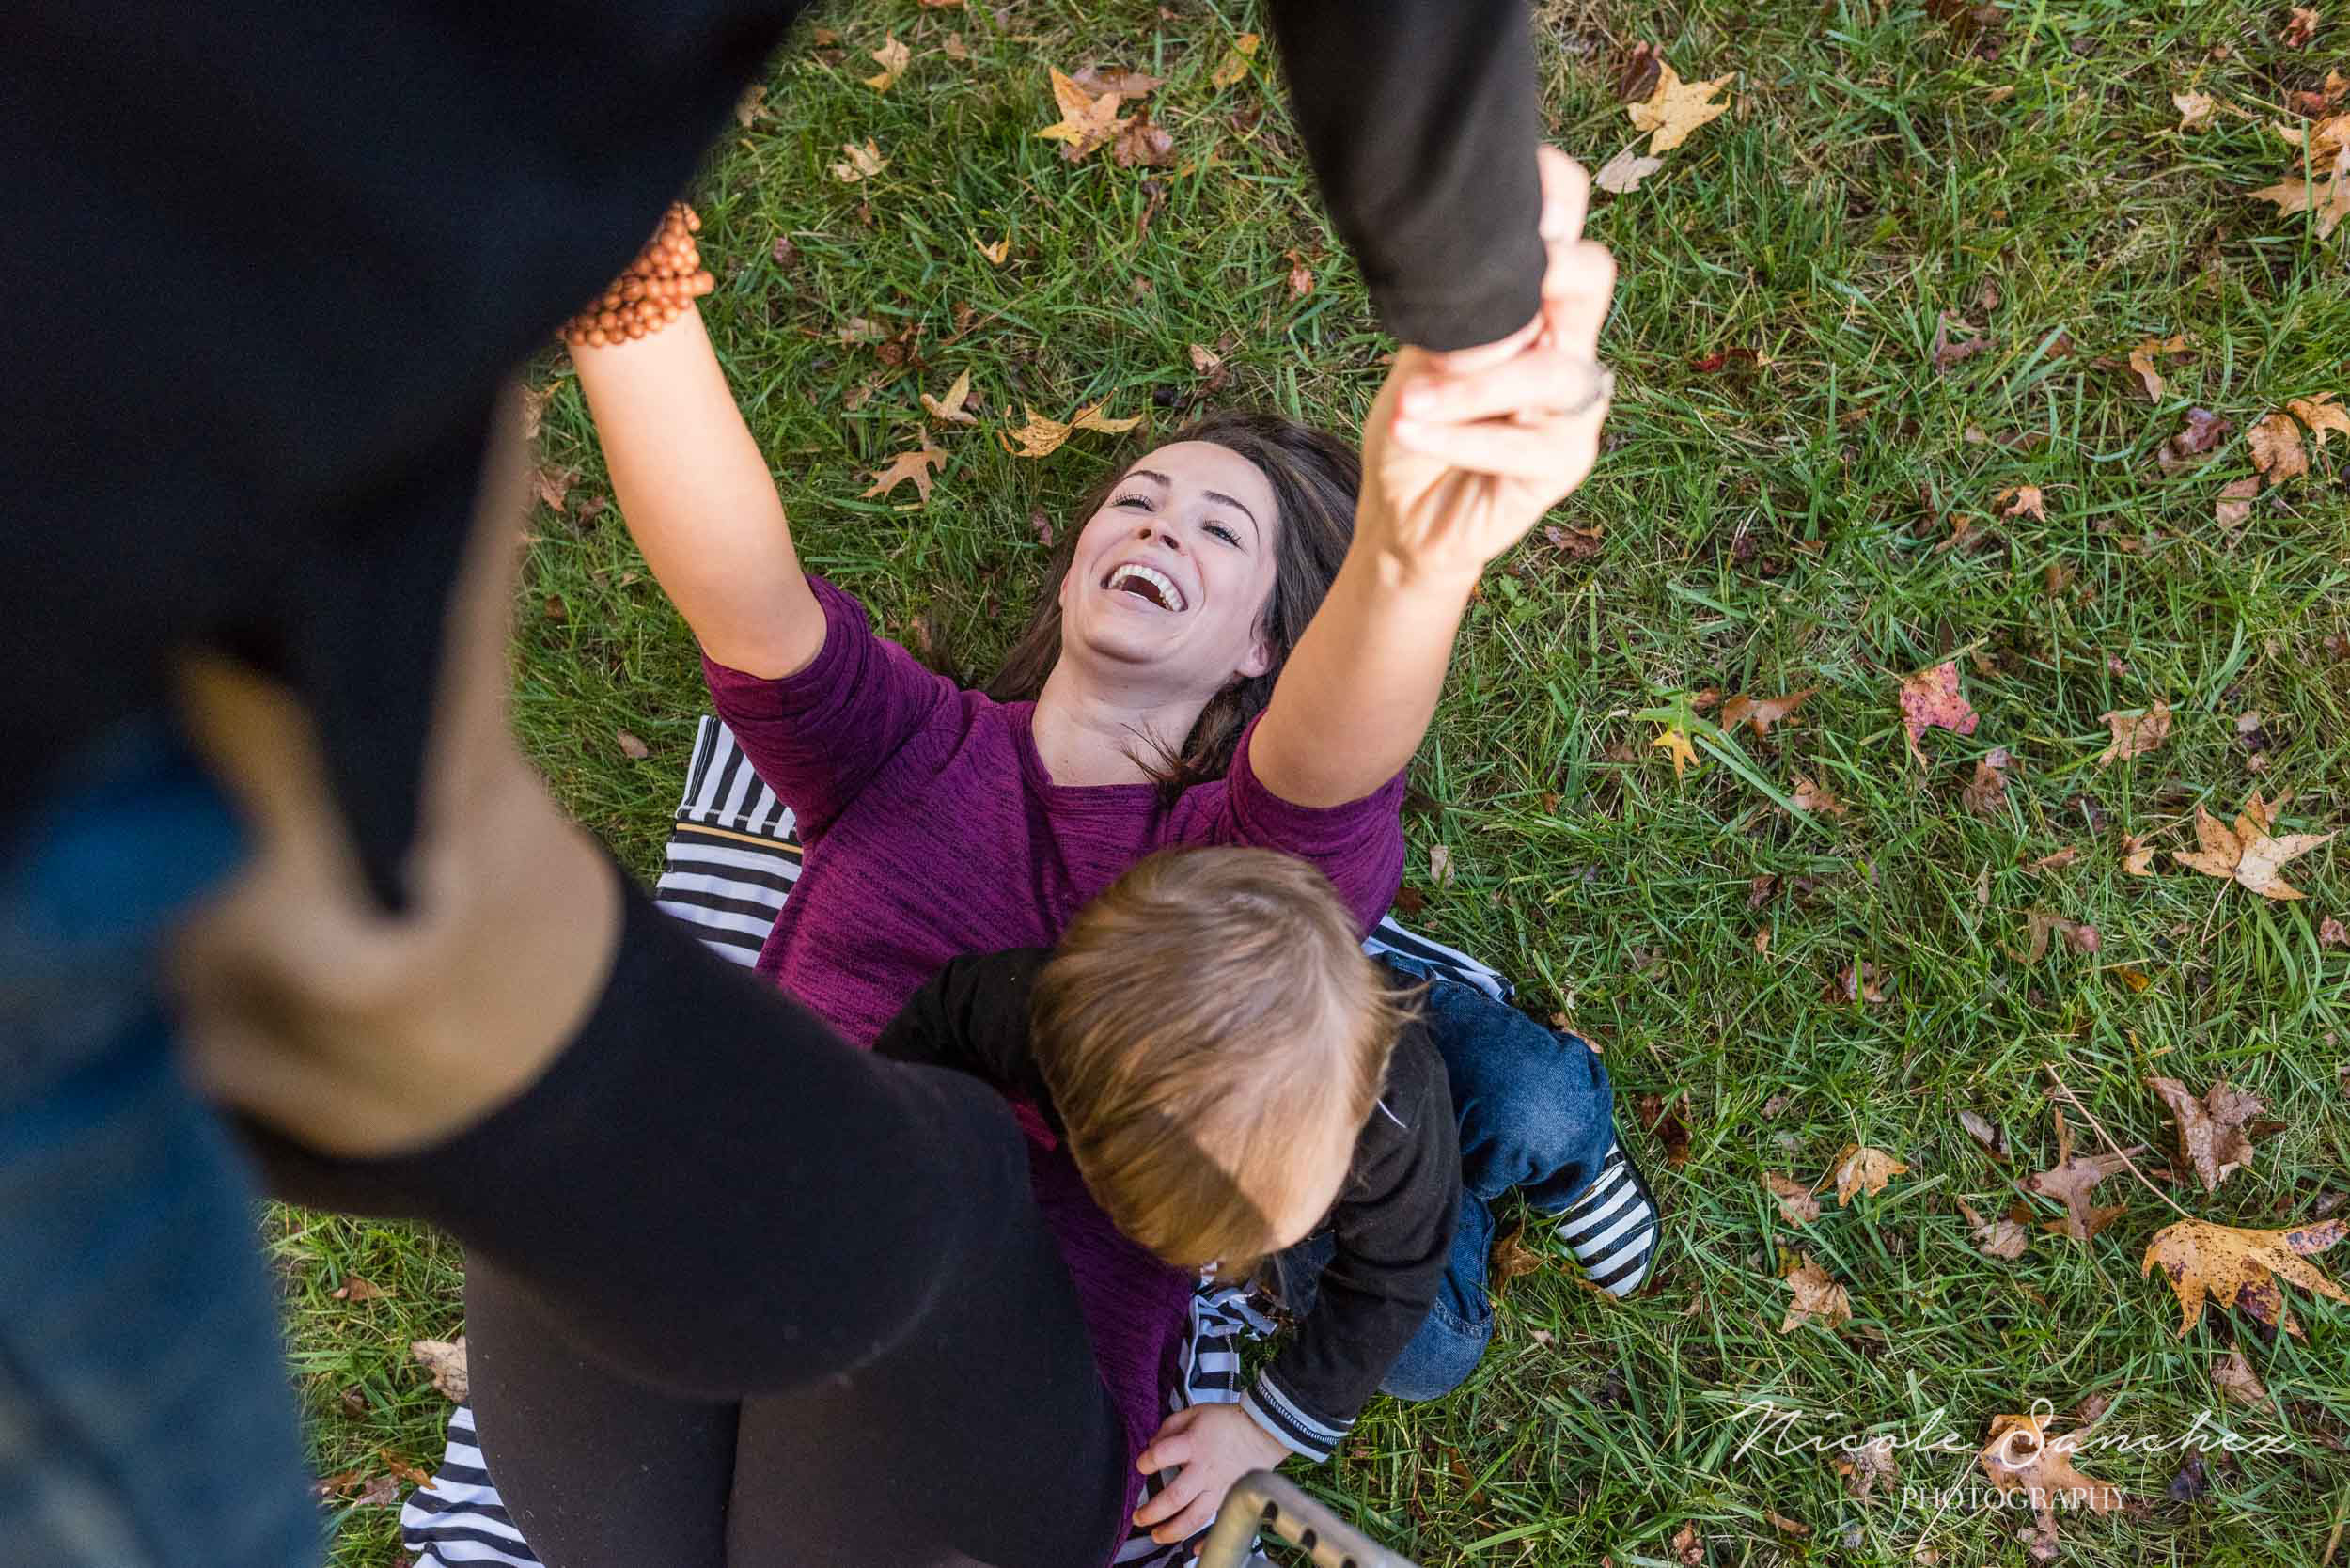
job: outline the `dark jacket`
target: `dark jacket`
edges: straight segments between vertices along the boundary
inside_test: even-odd
[[[220,0],[206,6],[14,7],[0,66],[0,274],[41,282],[0,350],[0,579],[29,591],[0,622],[0,725],[15,762],[0,772],[0,855],[77,745],[124,715],[163,706],[171,653],[193,644],[230,649],[291,681],[319,721],[327,766],[375,883],[391,899],[410,833],[450,586],[469,523],[497,383],[633,255],[665,202],[674,197],[805,0],[666,0],[660,5]],[[1329,208],[1393,333],[1434,349],[1490,341],[1533,318],[1540,284],[1537,86],[1525,0],[1270,0],[1301,132]]]
[[[1462,1198],[1457,1133],[1445,1070],[1421,1023],[1415,1017],[1399,1037],[1382,1097],[1359,1134],[1345,1185],[1323,1225],[1336,1243],[1314,1305],[1242,1400],[1249,1414],[1290,1448],[1316,1461],[1328,1457],[1429,1312],[1446,1268]],[[957,958],[919,990],[875,1042],[875,1053],[896,1059],[954,1068],[1034,1105],[1057,1134],[1061,1128],[1030,1047],[1030,996],[1049,950],[1032,948]]]

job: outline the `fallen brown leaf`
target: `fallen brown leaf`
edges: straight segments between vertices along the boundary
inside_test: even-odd
[[[2167,388],[2167,382],[2157,369],[2154,362],[2157,355],[2191,353],[2191,347],[2185,336],[2173,336],[2168,338],[2146,337],[2129,351],[2127,358],[2128,368],[2138,376],[2149,401],[2159,401]]]
[[[966,368],[951,384],[944,398],[936,398],[927,392],[920,395],[922,407],[933,417],[943,423],[970,425],[976,423],[976,416],[964,409],[970,388],[971,374]]]
[[[2330,916],[2323,918],[2319,925],[2317,936],[2320,947],[2325,948],[2339,946],[2350,949],[2350,926],[2346,926],[2342,919]]]
[[[434,1388],[454,1403],[464,1403],[470,1398],[464,1336],[462,1332],[455,1341],[419,1340],[411,1342],[412,1356],[430,1372]]]
[[[2104,1224],[2092,1200],[2097,1184],[2128,1168],[2124,1152],[2074,1156],[2069,1133],[2060,1112],[2055,1121],[2060,1152],[2058,1165],[2025,1178],[2021,1184],[2027,1190],[2062,1201],[2067,1211],[2062,1231],[2077,1242],[2087,1243]],[[2130,1155],[2144,1152],[2142,1144],[2125,1152]]]
[[[1440,887],[1449,886],[1451,883],[1454,875],[1451,851],[1446,845],[1438,844],[1431,847],[1429,854],[1429,867],[1432,883]]]
[[[2021,954],[2008,949],[2011,956],[2027,964],[2036,964],[2045,956],[2052,935],[2060,935],[2068,949],[2080,953],[2095,953],[2101,949],[2101,938],[2096,927],[2069,920],[2044,911],[2028,911],[2027,916],[2027,948]]]
[[[2335,834],[2271,836],[2272,812],[2258,791],[2252,792],[2231,830],[2199,803],[2196,823],[2200,847],[2196,853],[2173,852],[2175,861],[2208,875],[2235,882],[2272,900],[2297,900],[2304,896],[2280,879],[2280,865],[2328,841]]]
[[[1001,267],[1009,259],[1010,237],[1008,235],[991,244],[979,241],[974,236],[972,242],[976,249],[993,265]]]
[[[1962,798],[1967,808],[1979,815],[1992,817],[2000,814],[2006,803],[2007,786],[2006,769],[2011,765],[2012,756],[2006,747],[1995,747],[1976,763],[1972,778],[1962,790]]]
[[[1853,1313],[1847,1292],[1806,1255],[1793,1254],[1781,1276],[1793,1298],[1779,1330],[1783,1335],[1815,1320],[1830,1330],[1851,1320]]]
[[[1662,71],[1662,57],[1654,43],[1637,40],[1619,61],[1613,86],[1614,96],[1620,102],[1630,103],[1648,99],[1653,93]]]
[[[1974,733],[1979,716],[1961,694],[1959,671],[1955,661],[1948,661],[1904,679],[1898,695],[1911,754],[1922,766],[1926,760],[1918,743],[1928,728],[1944,728],[1963,736]]]
[[[1122,433],[1135,428],[1142,422],[1142,416],[1117,418],[1106,416],[1107,400],[1083,407],[1072,417],[1071,430],[1085,430],[1112,434]]]
[[[948,456],[945,450],[931,445],[926,437],[917,448],[895,455],[885,466],[873,474],[874,483],[860,494],[864,498],[887,495],[900,485],[911,481],[917,489],[918,504],[926,504],[931,494],[933,479],[931,470]]]
[[[2267,1392],[2239,1346],[2232,1346],[2228,1354],[2213,1370],[2213,1381],[2225,1396],[2234,1403],[2247,1405],[2259,1405],[2267,1403]]]
[[[1888,1436],[1879,1436],[1864,1444],[1850,1444],[1849,1438],[1840,1439],[1841,1450],[1830,1457],[1831,1466],[1843,1482],[1848,1494],[1856,1500],[1866,1501],[1880,1482],[1889,1485],[1898,1480],[1899,1472],[1893,1450],[1893,1439]]]
[[[1963,1199],[1956,1199],[1956,1203],[1970,1227],[1970,1238],[1982,1254],[2011,1261],[2019,1258],[2028,1247],[2030,1233],[2028,1225],[2010,1215],[1986,1221]]]
[[[2135,877],[2146,877],[2154,874],[2153,864],[2155,851],[2152,848],[2149,836],[2124,835],[2123,841],[2123,870],[2125,874]]]
[[[2005,1495],[2020,1494],[2031,1506],[2036,1530],[2025,1533],[2028,1549],[2037,1560],[2050,1560],[2057,1554],[2055,1511],[2060,1505],[2070,1512],[2085,1508],[2101,1515],[2121,1509],[2123,1497],[2119,1489],[2080,1473],[2070,1461],[2076,1443],[2046,1434],[2044,1418],[2034,1415],[2002,1415],[1994,1417],[1978,1462],[1993,1485]]]
[[[1820,1217],[1822,1208],[1810,1187],[1779,1172],[1765,1172],[1762,1179],[1763,1186],[1776,1199],[1782,1218],[1791,1226],[1804,1226]]]
[[[2286,48],[2296,49],[2306,48],[2314,39],[2321,27],[2321,17],[2316,8],[2295,6],[2291,8],[2286,24],[2280,37],[2280,40]]]
[[[1089,65],[1075,73],[1072,80],[1076,86],[1092,95],[1111,93],[1125,99],[1140,99],[1165,85],[1167,79],[1136,71]]]
[[[1496,1301],[1503,1296],[1511,1280],[1521,1276],[1537,1272],[1544,1266],[1543,1254],[1523,1245],[1522,1227],[1496,1237],[1489,1254],[1488,1266],[1491,1294]]]
[[[2278,1292],[2280,1279],[2339,1301],[2350,1302],[2350,1296],[2305,1259],[2330,1247],[2350,1232],[2350,1223],[2339,1218],[2311,1226],[2273,1230],[2241,1229],[2193,1219],[2175,1222],[2154,1234],[2142,1260],[2141,1277],[2159,1263],[2182,1305],[2182,1321],[2176,1337],[2184,1339],[2201,1319],[2206,1297],[2224,1308],[2236,1305],[2240,1294],[2250,1291]],[[2289,1310],[2280,1310],[2277,1325],[2297,1338],[2302,1331]]]
[[[650,757],[650,748],[642,739],[624,729],[616,731],[616,741],[620,750],[632,760],[643,760]]]
[[[2002,517],[2029,516],[2045,522],[2044,502],[2041,489],[2031,484],[2001,491],[1995,498],[1993,504]],[[2012,504],[2001,505],[2008,502],[2013,497]]]
[[[1292,263],[1288,277],[1288,297],[1293,302],[1310,294],[1315,285],[1315,276],[1302,253],[1294,249],[1285,252],[1285,258]]]
[[[2208,94],[2198,92],[2171,95],[2171,101],[2181,117],[2177,130],[2184,133],[2202,128],[2207,125],[2217,106],[2217,101]]]
[[[2040,875],[2067,868],[2079,857],[2080,852],[2077,847],[2068,846],[2038,857],[2024,865],[2023,869],[2028,874]]]
[[[1623,149],[1603,165],[1593,177],[1593,183],[1599,189],[1619,195],[1629,194],[1637,189],[1645,179],[1663,168],[1664,159],[1640,153],[1637,140]]]
[[[2236,1170],[2248,1168],[2253,1158],[2252,1133],[2244,1124],[2265,1111],[2265,1103],[2256,1095],[2230,1087],[2224,1078],[2218,1079],[2200,1101],[2179,1079],[2150,1075],[2144,1081],[2158,1093],[2172,1112],[2177,1133],[2179,1160],[2194,1168],[2207,1192],[2215,1191],[2223,1179]]]
[[[2259,473],[2271,483],[2279,483],[2307,474],[2310,464],[2299,426],[2287,415],[2280,413],[2267,416],[2251,428],[2248,439],[2251,459]]]
[[[2233,530],[2248,519],[2252,501],[2259,494],[2262,482],[2256,478],[2245,478],[2227,484],[2218,492],[2214,510],[2214,522],[2223,528]]]
[[[733,113],[739,126],[748,130],[769,111],[764,103],[766,89],[763,85],[753,85],[744,89],[735,102]]]
[[[395,1288],[378,1285],[361,1276],[352,1275],[346,1278],[344,1282],[329,1294],[331,1298],[356,1303],[374,1299],[393,1297],[398,1294]]]
[[[2307,399],[2288,400],[2287,408],[2311,433],[2311,445],[2321,451],[2331,435],[2338,432],[2350,438],[2350,411],[2339,403],[2335,392],[2323,392]]]
[[[538,500],[558,515],[565,512],[569,488],[578,475],[572,470],[542,464],[534,468],[532,478],[533,489]]]
[[[2109,711],[2100,715],[2100,721],[2107,724],[2111,736],[2109,745],[2098,757],[2097,765],[2103,767],[2114,761],[2140,757],[2159,747],[2170,735],[2173,714],[2166,699],[2158,699],[2151,708],[2140,711]]]
[[[1960,1109],[1957,1118],[1966,1133],[1992,1158],[2003,1164],[2011,1163],[2012,1154],[2008,1139],[2003,1129],[1971,1109]]]
[[[1725,732],[1734,732],[1742,724],[1750,724],[1758,735],[1767,735],[1773,725],[1792,715],[1818,688],[1810,687],[1776,698],[1757,699],[1742,694],[1726,698],[1721,709],[1719,722]]]
[[[1882,1193],[1893,1176],[1906,1173],[1910,1168],[1887,1150],[1848,1143],[1840,1153],[1832,1171],[1840,1204],[1848,1205],[1856,1194],[1877,1195]]]
[[[1851,816],[1851,809],[1828,788],[1809,776],[1799,774],[1794,776],[1791,798],[1795,808],[1800,810],[1842,819]]]
[[[1658,1140],[1669,1167],[1677,1168],[1684,1167],[1690,1155],[1690,1133],[1681,1108],[1685,1097],[1685,1090],[1668,1099],[1650,1091],[1637,1097],[1635,1106],[1642,1126]]]
[[[2338,177],[2312,180],[2292,176],[2271,185],[2248,193],[2253,199],[2269,201],[2277,206],[2280,218],[2306,212],[2313,212],[2319,240],[2327,240],[2345,216],[2350,216],[2350,182]]]
[[[1118,135],[1112,149],[1113,161],[1120,167],[1171,165],[1175,160],[1172,134],[1153,122],[1150,108],[1145,106],[1131,118]]]
[[[1885,1001],[1888,994],[1884,982],[1884,970],[1863,959],[1847,963],[1823,988],[1822,999],[1828,1002],[1865,1003],[1873,1004]]]

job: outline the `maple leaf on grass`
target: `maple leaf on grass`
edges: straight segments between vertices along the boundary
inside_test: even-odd
[[[873,472],[874,483],[860,494],[865,498],[888,495],[900,485],[910,481],[916,485],[920,504],[926,504],[931,494],[933,479],[930,470],[948,456],[944,449],[932,446],[926,438],[918,448],[898,454],[883,469]]]
[[[1660,73],[1655,88],[1646,101],[1627,106],[1627,111],[1637,130],[1653,133],[1649,147],[1650,153],[1664,153],[1680,146],[1696,131],[1729,110],[1730,102],[1713,102],[1713,99],[1734,79],[1734,72],[1707,81],[1684,83],[1669,64],[1660,62]]]
[[[884,47],[870,52],[870,56],[884,68],[878,74],[863,79],[863,84],[879,92],[886,92],[904,71],[910,61],[910,51],[907,45],[895,38],[894,33],[888,35]]]
[[[1765,1172],[1762,1179],[1762,1184],[1777,1201],[1782,1220],[1793,1226],[1803,1226],[1821,1217],[1821,1207],[1810,1187],[1778,1172]]]
[[[1893,1176],[1906,1173],[1909,1168],[1889,1152],[1868,1146],[1848,1143],[1838,1156],[1832,1170],[1840,1204],[1849,1205],[1855,1196],[1863,1192],[1871,1196],[1881,1194]]]
[[[2350,1302],[2350,1295],[2305,1260],[2332,1247],[2350,1231],[2350,1221],[2335,1219],[2310,1226],[2272,1230],[2234,1228],[2189,1218],[2166,1227],[2152,1239],[2141,1263],[2141,1278],[2159,1264],[2182,1305],[2182,1320],[2176,1337],[2184,1340],[2201,1319],[2206,1298],[2224,1308],[2237,1305],[2240,1296],[2253,1292],[2276,1297],[2267,1309],[2280,1327],[2296,1338],[2303,1332],[2289,1309],[2282,1309],[2280,1279],[2337,1301]]]
[[[1911,754],[1922,766],[1927,760],[1918,743],[1929,728],[1943,728],[1961,735],[1971,735],[1976,729],[1979,716],[1961,694],[1959,671],[1955,661],[1948,661],[1904,679],[1898,696]]]
[[[2268,201],[2277,206],[2280,218],[2305,212],[2313,212],[2318,239],[2326,241],[2350,211],[2350,181],[2338,177],[2313,180],[2295,177],[2248,193],[2253,199]]]
[[[2100,715],[2100,720],[2108,726],[2111,737],[2108,746],[2098,756],[2097,764],[2101,768],[2114,761],[2132,759],[2152,752],[2163,744],[2171,730],[2173,714],[2166,699],[2158,699],[2151,708],[2140,711],[2109,711]]]
[[[1845,1287],[1833,1279],[1807,1255],[1793,1254],[1780,1278],[1794,1296],[1779,1329],[1782,1335],[1814,1320],[1830,1330],[1851,1320],[1853,1313]]]
[[[2283,881],[2279,870],[2284,863],[2328,841],[2335,833],[2272,836],[2273,812],[2257,791],[2252,793],[2231,829],[2198,803],[2196,823],[2200,847],[2196,853],[2172,852],[2177,862],[2214,877],[2232,881],[2271,900],[2295,901],[2305,896]]]
[[[977,416],[964,407],[969,394],[971,375],[966,368],[956,379],[943,399],[925,393],[921,394],[920,400],[927,413],[942,423],[975,424]]]
[[[1062,118],[1036,133],[1040,138],[1062,141],[1062,157],[1073,164],[1111,143],[1129,122],[1116,114],[1121,99],[1116,91],[1091,94],[1058,69],[1049,69],[1053,92]]]
[[[1758,699],[1743,694],[1731,697],[1722,704],[1719,722],[1725,732],[1733,733],[1743,724],[1751,724],[1758,735],[1767,735],[1773,725],[1792,715],[1818,688],[1810,687],[1775,698]]]

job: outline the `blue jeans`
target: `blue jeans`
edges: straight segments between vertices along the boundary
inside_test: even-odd
[[[1495,1227],[1491,1204],[1513,1186],[1537,1213],[1562,1213],[1596,1180],[1613,1137],[1612,1093],[1601,1058],[1579,1037],[1552,1030],[1469,985],[1426,973],[1417,965],[1389,954],[1386,963],[1429,981],[1423,1010],[1433,1041],[1445,1064],[1459,1128],[1464,1194],[1450,1261],[1430,1314],[1380,1385],[1392,1397],[1414,1401],[1440,1398],[1460,1386],[1479,1363],[1492,1335],[1493,1309],[1485,1288]],[[1333,1237],[1325,1231],[1276,1256],[1274,1272],[1285,1305],[1300,1316],[1312,1309],[1321,1272],[1333,1255]]]
[[[62,789],[0,854],[0,1560],[72,1568],[294,1568],[320,1556],[320,1516],[303,1491],[302,1451],[271,1296],[254,1241],[253,1193],[222,1130],[183,1084],[152,980],[159,939],[170,916],[234,864],[241,839],[223,800],[159,726],[131,726],[72,760]]]

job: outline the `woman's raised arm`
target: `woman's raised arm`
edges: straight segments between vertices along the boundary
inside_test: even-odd
[[[795,673],[815,658],[825,638],[825,620],[805,577],[767,463],[742,417],[697,313],[689,304],[665,329],[612,347],[573,346],[572,352],[603,446],[622,518],[657,578],[712,660],[750,674],[773,678]]]
[[[1461,364],[1413,347],[1402,349],[1364,426],[1364,480],[1353,542],[1331,589],[1286,663],[1250,746],[1250,764],[1260,781],[1282,799],[1308,808],[1361,800],[1395,776],[1415,752],[1434,713],[1462,616],[1481,572],[1588,476],[1596,459],[1610,385],[1596,358],[1597,336],[1614,290],[1614,261],[1605,247],[1579,239],[1588,180],[1564,156],[1544,149],[1546,271],[1541,331],[1530,345],[1500,363]]]

